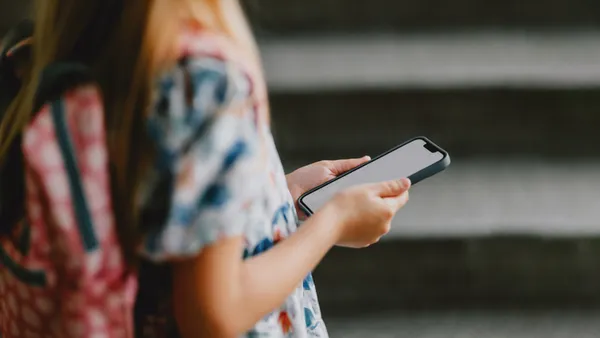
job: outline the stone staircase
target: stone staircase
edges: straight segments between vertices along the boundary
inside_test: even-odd
[[[375,155],[413,136],[426,135],[449,151],[454,162],[446,172],[414,187],[409,205],[395,218],[393,232],[381,243],[365,250],[334,249],[315,273],[325,313],[330,316],[405,310],[583,308],[600,306],[600,84],[600,4],[584,0],[519,1],[475,0],[429,1],[289,1],[259,0],[246,2],[261,45],[270,89],[275,134],[284,163],[289,170],[305,163],[326,158]]]

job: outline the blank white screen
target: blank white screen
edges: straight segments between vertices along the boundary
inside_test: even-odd
[[[347,175],[304,197],[303,202],[311,211],[316,212],[333,197],[336,193],[353,186],[399,179],[408,177],[434,164],[443,159],[443,154],[439,152],[432,153],[423,146],[427,143],[421,139],[417,139],[386,155],[369,163],[361,168]]]

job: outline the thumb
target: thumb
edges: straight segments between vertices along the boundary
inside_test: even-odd
[[[397,211],[407,203],[409,198],[409,193],[408,191],[404,191],[403,193],[398,196],[383,199],[383,201],[389,205],[392,209],[392,210]]]
[[[369,156],[365,156],[365,157],[353,159],[349,159],[341,160],[331,161],[331,167],[330,169],[335,176],[340,175],[357,167],[358,166],[367,162],[371,159]]]
[[[384,198],[388,198],[395,197],[399,196],[405,192],[410,188],[411,184],[410,180],[406,178],[402,178],[404,179],[378,183],[373,186],[374,191],[379,197]]]

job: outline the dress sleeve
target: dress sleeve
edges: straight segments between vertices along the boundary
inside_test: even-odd
[[[242,235],[252,218],[251,208],[258,203],[264,178],[259,132],[251,99],[251,81],[243,71],[230,63],[213,57],[201,57],[187,60],[174,71],[162,79],[155,111],[149,120],[149,131],[158,148],[155,169],[143,199],[143,210],[147,210],[145,222],[157,224],[145,235],[141,249],[142,255],[154,261],[161,261],[195,256],[206,246],[222,238]]]

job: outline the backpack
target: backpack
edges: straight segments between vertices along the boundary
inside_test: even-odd
[[[110,193],[110,174],[104,124],[104,113],[100,93],[86,67],[78,64],[52,64],[44,70],[37,92],[31,121],[14,143],[0,170],[0,224],[10,236],[0,236],[0,336],[6,338],[23,336],[78,337],[88,336],[133,337],[132,315],[134,306],[137,278],[127,269],[117,238]],[[1,80],[4,86],[15,80],[4,76]],[[11,191],[8,187],[19,187],[21,191]],[[0,68],[9,69],[4,61]]]
[[[19,91],[21,86],[21,81],[17,75],[18,67],[23,63],[28,63],[31,55],[31,49],[27,39],[33,35],[33,23],[29,21],[23,21],[12,29],[3,39],[0,48],[0,120],[4,118],[4,114]],[[0,236],[10,234],[13,227],[24,215],[24,181],[20,137],[18,137],[11,146],[4,160],[0,165]]]

